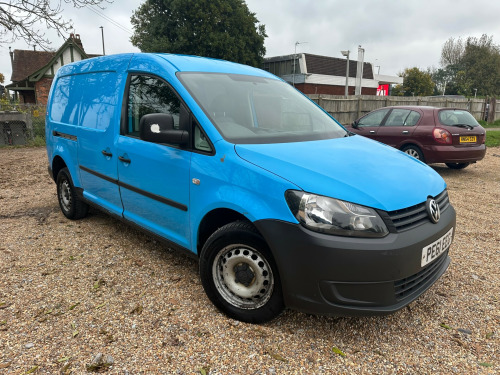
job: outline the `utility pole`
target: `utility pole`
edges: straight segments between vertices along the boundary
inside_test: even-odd
[[[362,82],[364,63],[364,54],[365,50],[359,44],[358,49],[358,60],[357,65],[356,80],[355,95],[361,95],[362,89]]]
[[[103,30],[103,26],[100,26],[102,38],[102,45],[103,51],[103,55],[105,55],[105,50],[104,37]]]

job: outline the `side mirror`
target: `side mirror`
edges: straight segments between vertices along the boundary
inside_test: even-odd
[[[150,142],[159,143],[165,143],[181,145],[187,144],[189,140],[189,134],[186,130],[174,129],[174,122],[171,114],[157,113],[153,113],[142,116],[139,124],[140,134],[140,139]]]
[[[352,123],[351,127],[352,125],[352,127],[357,129],[358,127],[358,121],[356,120]]]

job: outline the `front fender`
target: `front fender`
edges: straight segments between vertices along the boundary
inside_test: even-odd
[[[285,192],[289,189],[299,189],[296,185],[276,175],[242,159],[234,151],[234,146],[221,147],[214,156],[198,154],[192,154],[191,175],[192,179],[196,179],[200,184],[190,184],[190,203],[191,213],[190,217],[192,242],[195,251],[200,224],[204,217],[213,210],[223,208],[238,212],[252,222],[265,219],[272,219],[297,223],[285,200]]]

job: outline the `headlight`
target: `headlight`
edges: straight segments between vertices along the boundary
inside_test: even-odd
[[[285,195],[286,200],[293,214],[302,225],[311,230],[322,233],[344,236],[361,237],[385,237],[388,233],[387,227],[374,209],[332,198],[298,191],[288,190]]]

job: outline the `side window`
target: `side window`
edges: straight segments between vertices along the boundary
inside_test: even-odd
[[[380,126],[381,123],[389,111],[391,109],[383,109],[369,114],[361,118],[358,123],[358,126],[366,126],[364,127],[373,126]]]
[[[406,122],[406,120],[409,115],[411,111],[406,109],[397,109],[397,108],[392,111],[385,122],[384,126],[404,126]]]
[[[175,93],[166,82],[158,78],[144,75],[132,75],[130,79],[127,114],[128,118],[126,135],[139,136],[139,126],[141,117],[147,114],[154,113],[170,113],[174,121],[173,129],[179,129],[180,115],[180,100]]]

